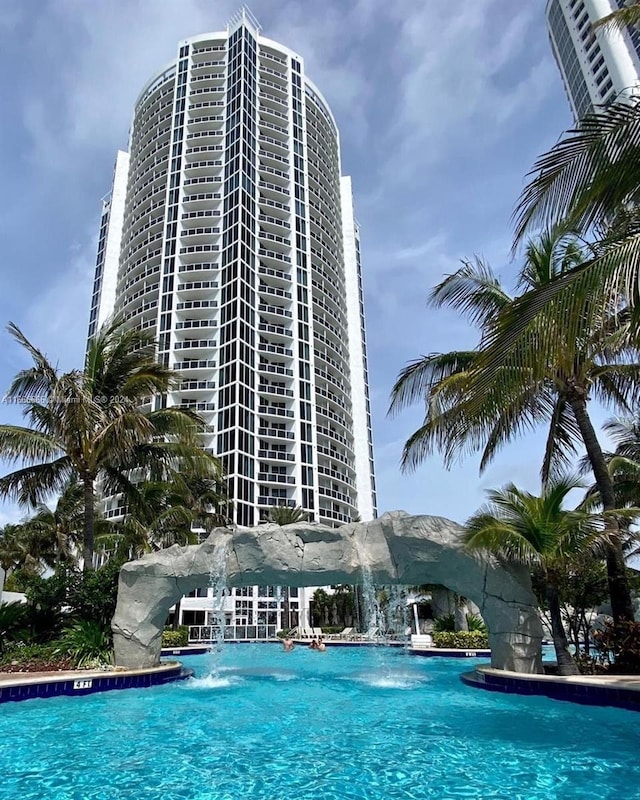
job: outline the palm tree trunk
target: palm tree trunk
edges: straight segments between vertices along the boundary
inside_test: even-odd
[[[568,648],[568,644],[562,620],[561,613],[558,590],[555,586],[548,584],[546,588],[546,595],[550,613],[552,637],[556,655],[559,675],[575,675],[579,674],[578,668]]]
[[[291,630],[291,616],[290,593],[290,588],[286,586],[282,588],[284,593],[283,600],[282,629]]]
[[[606,461],[587,411],[586,402],[586,394],[575,388],[568,398],[581,434],[605,511],[615,510],[616,506],[615,496],[612,478],[608,471]],[[606,560],[608,583],[613,619],[616,624],[624,619],[633,621],[634,615],[630,589],[626,571],[625,560],[619,540],[606,548]],[[606,523],[608,529],[614,534],[619,531],[619,526],[615,518],[609,518]]]
[[[94,538],[95,518],[95,505],[94,484],[93,480],[90,476],[86,476],[83,480],[84,494],[84,520],[83,543],[83,572],[86,573],[93,569]]]

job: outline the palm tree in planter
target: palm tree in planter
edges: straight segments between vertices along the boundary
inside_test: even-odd
[[[155,480],[168,477],[171,471],[182,467],[196,473],[206,470],[212,458],[201,449],[198,434],[203,424],[195,414],[177,407],[150,410],[150,397],[167,393],[175,378],[174,373],[156,361],[155,343],[148,332],[126,328],[117,320],[105,324],[91,341],[87,353],[85,369],[62,373],[12,323],[8,330],[32,357],[33,366],[18,373],[11,384],[7,398],[23,405],[26,426],[0,425],[0,457],[22,466],[0,479],[0,493],[30,507],[44,502],[52,492],[61,491],[70,480],[76,479],[83,486],[83,558],[85,572],[93,568],[96,493],[98,484],[105,495],[122,493],[127,499],[135,494],[137,478],[148,476]]]
[[[538,572],[549,608],[553,641],[560,675],[578,674],[578,668],[570,653],[561,615],[560,596],[560,585],[572,554],[590,552],[599,556],[609,537],[603,529],[602,518],[579,510],[564,510],[563,505],[570,491],[581,486],[579,480],[567,478],[554,478],[546,484],[540,496],[535,496],[510,484],[503,489],[488,491],[489,502],[475,513],[465,524],[464,540],[467,548],[492,554],[508,563],[523,565]]]

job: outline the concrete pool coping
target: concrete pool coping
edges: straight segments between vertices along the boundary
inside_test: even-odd
[[[568,701],[587,705],[612,706],[640,712],[640,675],[589,675],[563,676],[539,674],[525,674],[504,670],[495,669],[487,665],[480,665],[475,670],[461,674],[461,680],[467,685],[485,690],[510,694],[547,696],[552,699]]]
[[[193,670],[185,669],[181,663],[176,661],[162,662],[159,666],[141,669],[73,670],[50,672],[28,672],[0,673],[0,703],[52,697],[64,695],[79,696],[107,691],[134,688],[145,688],[187,678],[193,674]]]

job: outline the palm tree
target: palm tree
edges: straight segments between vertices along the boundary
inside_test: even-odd
[[[535,496],[510,484],[502,489],[488,492],[489,502],[471,517],[465,525],[464,542],[469,549],[488,552],[510,563],[519,564],[538,570],[541,575],[550,613],[552,636],[560,675],[578,674],[578,669],[569,651],[561,614],[559,588],[568,559],[572,554],[588,551],[596,552],[606,536],[596,518],[585,512],[564,510],[563,505],[569,492],[580,485],[578,480],[567,478],[554,478],[546,484],[540,496]]]
[[[202,528],[208,535],[215,527],[224,527],[230,524],[232,517],[232,505],[228,495],[227,485],[221,462],[215,461],[210,464],[210,470],[208,474],[194,474],[183,471],[175,475],[175,495],[190,511],[193,515],[193,528]]]
[[[35,542],[25,534],[24,524],[7,523],[0,531],[0,566],[4,571],[7,577],[15,571],[27,568],[29,572],[37,571],[38,562],[40,557],[39,542]],[[36,551],[36,558],[31,554]]]
[[[630,26],[636,26],[640,25],[640,0],[634,0],[629,5],[618,10],[606,16],[595,23],[594,27],[609,27],[620,30],[624,30]]]
[[[52,568],[61,563],[76,564],[82,545],[82,536],[84,513],[84,493],[82,485],[72,479],[64,488],[53,509],[45,503],[37,504],[34,515],[23,523],[22,527],[27,537],[40,542],[38,549],[41,558],[48,567]]]
[[[637,414],[632,417],[610,419],[604,423],[603,428],[615,445],[615,453],[605,453],[608,470],[611,476],[617,509],[625,509],[625,515],[619,518],[620,528],[624,531],[623,548],[629,557],[638,555],[637,546],[637,536],[631,533],[630,526],[635,520],[633,514],[640,510],[640,418]],[[582,507],[590,509],[603,507],[597,483],[588,488]],[[583,458],[579,470],[583,473],[589,469]]]
[[[7,396],[10,400],[24,405],[25,426],[0,425],[0,455],[11,462],[22,462],[20,468],[0,478],[0,494],[16,499],[20,504],[34,506],[45,501],[51,492],[62,490],[72,478],[83,486],[83,555],[85,571],[92,569],[97,483],[105,495],[121,493],[130,498],[135,492],[136,476],[145,475],[160,480],[180,465],[194,472],[205,471],[214,459],[200,448],[198,436],[203,424],[195,414],[176,407],[150,410],[149,398],[166,393],[174,379],[174,374],[155,360],[155,343],[148,332],[125,328],[120,320],[106,323],[91,341],[88,349],[85,370],[60,374],[41,351],[34,346],[14,324],[9,325],[9,331],[31,356],[34,365],[15,376]]]
[[[112,551],[118,559],[138,558],[145,553],[167,548],[175,544],[181,545],[196,544],[199,539],[197,528],[210,532],[216,526],[228,524],[228,500],[220,462],[211,463],[211,468],[209,477],[202,474],[193,475],[186,472],[173,472],[169,481],[142,480],[137,484],[135,493],[130,495],[130,501],[122,521],[111,525],[95,541],[106,552]]]
[[[585,116],[576,127],[567,131],[557,144],[537,160],[529,174],[530,178],[519,199],[514,214],[516,228],[514,252],[532,231],[560,225],[580,235],[596,237],[590,255],[559,279],[541,287],[535,287],[521,296],[492,332],[483,365],[485,382],[490,382],[496,374],[498,359],[520,339],[526,337],[539,314],[551,314],[564,320],[563,337],[568,348],[579,338],[582,328],[595,325],[604,305],[618,310],[626,306],[636,317],[639,312],[640,236],[640,101],[631,100],[615,103]],[[555,330],[550,330],[542,339],[543,346],[554,347]],[[638,6],[633,5],[633,13],[639,15]]]
[[[278,505],[271,508],[268,515],[268,521],[281,526],[306,521],[308,520],[308,514],[299,506]]]
[[[638,353],[632,341],[630,318],[605,308],[591,326],[584,325],[576,344],[568,343],[563,333],[565,317],[540,312],[528,332],[509,348],[495,350],[494,333],[519,300],[508,298],[486,265],[466,265],[435,288],[430,299],[434,305],[449,305],[468,314],[481,328],[481,341],[475,351],[434,356],[415,362],[401,373],[392,391],[390,411],[395,412],[409,403],[426,397],[427,411],[423,426],[410,437],[403,452],[403,467],[413,468],[435,449],[443,453],[447,466],[462,453],[482,448],[481,471],[501,446],[543,422],[550,425],[541,476],[545,479],[567,466],[580,444],[585,447],[606,511],[617,508],[605,459],[588,412],[588,401],[593,397],[608,406],[629,410],[638,398],[640,371]],[[520,288],[541,288],[559,281],[585,256],[577,240],[559,228],[528,244],[524,265],[520,273]],[[615,619],[632,618],[632,604],[621,548],[613,543],[606,554],[611,598]],[[484,372],[489,350],[495,367],[490,381]],[[618,528],[614,516],[606,521],[613,533]]]
[[[96,537],[96,544],[107,553],[111,552],[119,560],[136,559],[149,552],[167,548],[175,544],[184,545],[197,543],[197,536],[192,530],[194,515],[185,504],[184,498],[177,493],[172,484],[164,482],[140,481],[136,487],[135,498],[131,497],[131,502],[122,521],[113,524],[103,534]]]
[[[402,469],[413,469],[436,448],[444,453],[446,463],[450,463],[454,453],[447,440],[445,431],[436,429],[436,420],[448,413],[449,407],[457,405],[467,378],[473,369],[478,355],[477,349],[443,353],[432,353],[415,360],[402,370],[392,390],[389,414],[395,414],[407,406],[416,402],[425,401],[426,413],[424,425],[412,435],[403,448]],[[481,341],[492,321],[511,300],[488,265],[477,259],[465,262],[457,272],[448,276],[434,288],[428,303],[436,308],[447,305],[468,316],[472,324],[479,329]],[[486,448],[481,461],[481,469],[492,454]]]

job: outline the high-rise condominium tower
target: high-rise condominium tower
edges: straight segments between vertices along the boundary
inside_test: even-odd
[[[640,94],[640,32],[635,30],[621,32],[608,27],[593,30],[593,23],[627,4],[624,0],[548,0],[546,14],[549,34],[554,55],[559,68],[574,116],[577,121],[586,114],[617,99],[636,97]]]
[[[158,339],[159,358],[182,376],[178,388],[153,402],[196,409],[208,423],[204,445],[222,459],[228,476],[237,524],[256,525],[274,505],[301,505],[315,521],[334,524],[375,517],[376,508],[358,225],[354,218],[350,178],[341,176],[338,128],[327,103],[305,74],[304,59],[288,48],[260,35],[257,21],[244,9],[230,21],[227,31],[196,36],[179,43],[176,60],[157,73],[142,90],[135,105],[128,153],[118,153],[111,195],[104,205],[89,333],[115,311],[133,325],[152,330]]]

